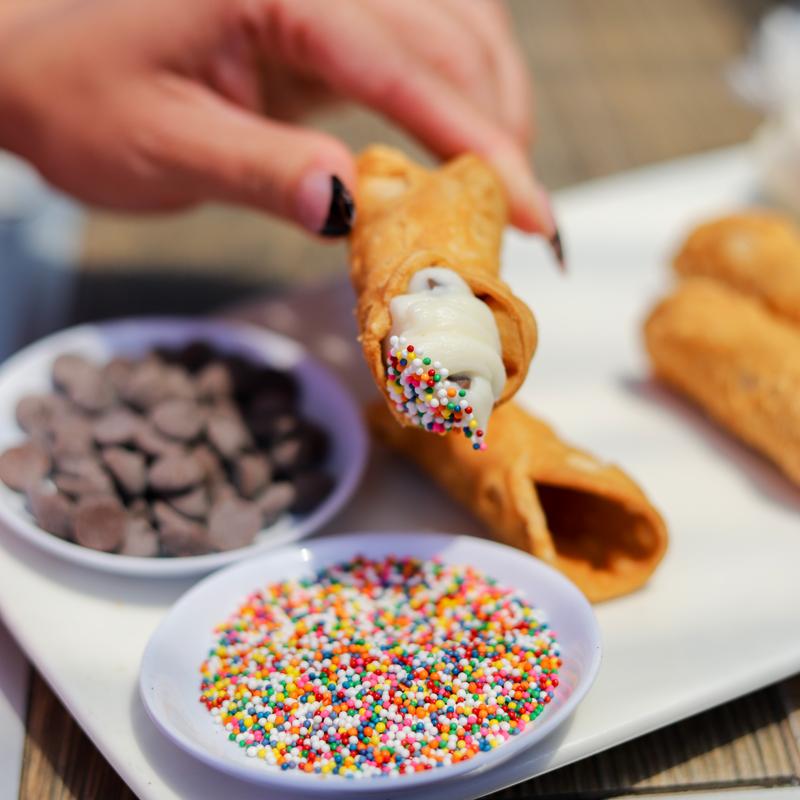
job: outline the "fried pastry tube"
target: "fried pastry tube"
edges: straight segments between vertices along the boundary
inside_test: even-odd
[[[497,328],[505,377],[494,397],[498,405],[513,396],[525,378],[537,341],[536,323],[531,312],[499,277],[502,233],[507,222],[507,205],[500,181],[488,165],[475,155],[461,155],[437,169],[426,169],[392,148],[374,145],[361,154],[357,163],[357,217],[350,239],[351,278],[358,296],[356,314],[364,355],[375,380],[397,421],[406,425],[412,421],[386,395],[386,346],[392,327],[390,305],[393,299],[406,293],[416,272],[433,267],[452,271],[467,284],[473,295],[488,306]]]
[[[631,592],[646,583],[663,556],[667,543],[667,529],[661,517],[641,490],[623,471],[563,442],[550,427],[512,402],[496,409],[493,421],[493,445],[477,459],[463,437],[433,437],[419,430],[397,426],[383,404],[375,404],[367,411],[371,429],[388,447],[415,462],[436,483],[483,522],[493,538],[527,552],[556,567],[574,581],[591,601],[601,601]]]
[[[800,484],[800,331],[767,310],[755,300],[718,282],[702,278],[692,278],[682,282],[674,293],[656,306],[645,324],[645,340],[656,375],[697,403],[731,432],[775,462],[795,482]]]
[[[723,217],[700,226],[692,232],[674,259],[674,268],[681,277],[703,276],[716,279],[757,299],[772,311],[794,324],[800,324],[800,229],[789,219],[777,214],[765,212],[753,212]]]

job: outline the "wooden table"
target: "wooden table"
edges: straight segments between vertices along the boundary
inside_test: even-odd
[[[553,189],[639,165],[745,140],[759,122],[754,113],[734,101],[724,81],[724,69],[741,50],[754,22],[770,3],[744,0],[517,0],[512,3],[516,27],[537,83],[538,131],[535,159],[541,176]],[[83,265],[71,317],[78,319],[142,310],[171,310],[172,295],[162,287],[182,283],[188,269],[197,288],[190,302],[194,311],[217,306],[220,298],[220,267],[226,268],[224,288],[228,298],[265,288],[265,273],[272,284],[299,272],[309,278],[341,269],[342,249],[321,246],[254,215],[211,208],[176,219],[141,223],[100,214],[91,217],[84,244]],[[777,787],[800,786],[800,676],[493,796],[495,800],[534,797],[603,797],[692,788]],[[20,797],[99,800],[132,796],[35,672],[32,676]],[[347,112],[321,123],[357,147],[375,139],[410,144],[375,118],[361,112]]]

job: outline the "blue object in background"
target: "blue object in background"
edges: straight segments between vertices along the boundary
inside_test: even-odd
[[[46,187],[34,171],[16,158],[0,153],[0,358],[4,358],[26,343],[66,324],[69,314],[76,256],[81,234],[83,213],[76,204]]]
[[[159,271],[137,269],[135,264],[122,271],[118,265],[108,274],[100,266],[89,271],[78,269],[86,213],[80,205],[49,188],[27,164],[0,151],[0,361],[30,342],[54,331],[77,323],[123,316],[188,314],[206,314],[271,289],[269,282],[254,283],[231,280],[225,273],[197,275],[167,267]]]

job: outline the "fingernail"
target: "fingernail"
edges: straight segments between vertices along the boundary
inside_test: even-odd
[[[549,194],[544,190],[540,188],[539,193],[541,198],[542,206],[545,210],[552,233],[548,239],[548,242],[562,272],[566,272],[566,265],[563,244],[558,226],[556,220]]]
[[[350,233],[355,217],[355,206],[352,198],[344,183],[335,175],[331,175],[331,192],[329,210],[324,225],[320,231],[323,236],[330,237],[342,236]]]
[[[556,227],[554,234],[549,240],[549,243],[558,263],[559,267],[562,272],[566,272],[566,266],[562,241],[558,228]]]
[[[541,233],[550,239],[556,236],[558,231],[551,199],[549,193],[541,185],[537,184],[535,190],[536,201],[535,206],[541,222]]]
[[[337,176],[322,172],[312,172],[302,179],[298,188],[297,207],[299,221],[308,229],[325,237],[337,237],[347,235],[351,230],[355,216],[355,207],[351,196],[345,185]]]

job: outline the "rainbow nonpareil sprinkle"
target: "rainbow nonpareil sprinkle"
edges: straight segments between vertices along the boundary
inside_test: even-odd
[[[416,425],[434,433],[445,434],[453,430],[461,430],[466,437],[472,440],[472,447],[476,450],[483,450],[487,447],[483,439],[484,431],[480,429],[469,400],[469,390],[449,379],[449,371],[438,361],[434,361],[402,337],[392,336],[386,360],[386,389],[398,412],[405,415]]]
[[[229,620],[216,629],[217,642],[202,665],[201,700],[230,739],[244,754],[279,769],[354,777],[408,774],[457,763],[503,744],[540,715],[555,693],[562,659],[555,637],[538,612],[520,596],[471,568],[393,557],[377,560],[361,558],[320,571],[312,580],[289,580],[252,593]]]

